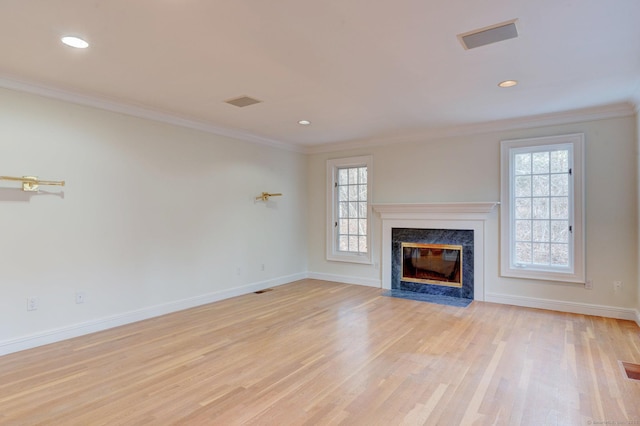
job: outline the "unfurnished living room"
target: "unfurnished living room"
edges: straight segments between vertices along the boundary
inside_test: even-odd
[[[640,3],[636,0],[339,1],[3,0],[0,8],[0,425],[557,425],[640,424],[639,130],[640,76]]]

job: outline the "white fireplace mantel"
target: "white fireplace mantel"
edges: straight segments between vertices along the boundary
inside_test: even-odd
[[[499,202],[457,202],[455,203],[383,204],[373,204],[372,209],[379,214],[382,221],[382,257],[381,262],[382,288],[391,289],[392,237],[392,228],[444,229],[466,229],[474,231],[474,300],[485,300],[484,292],[485,250],[485,223]]]
[[[501,203],[497,202],[453,202],[443,203],[384,203],[372,204],[372,207],[375,212],[379,213],[382,219],[401,216],[410,216],[415,217],[416,215],[429,214],[466,215],[480,215],[484,216],[492,212],[495,207]]]

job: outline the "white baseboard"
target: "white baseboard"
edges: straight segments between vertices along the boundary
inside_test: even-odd
[[[0,342],[0,356],[92,333],[127,324],[218,301],[293,282],[307,278],[350,284],[381,288],[381,280],[375,279],[310,272],[280,277],[235,288],[166,303],[99,319],[48,330]],[[634,321],[640,326],[640,311],[632,309],[572,302],[567,302],[536,298],[491,293],[486,295],[486,301],[496,303],[543,309],[622,319]]]
[[[85,322],[45,331],[0,342],[0,356],[92,333],[123,325],[214,302],[254,292],[260,290],[285,284],[307,278],[307,273],[300,273],[254,283],[240,287],[211,293],[161,304]]]
[[[485,302],[489,302],[526,307],[581,314],[628,320],[635,321],[640,327],[640,313],[634,309],[574,302],[560,301],[529,297],[508,295],[495,293],[487,293],[485,298]]]
[[[363,278],[359,277],[347,276],[331,274],[313,272],[309,272],[307,276],[308,278],[327,281],[331,281],[341,283],[367,286],[371,287],[380,288],[382,284],[380,279]]]

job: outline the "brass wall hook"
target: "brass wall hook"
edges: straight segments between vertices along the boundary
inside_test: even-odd
[[[274,193],[262,192],[262,194],[261,195],[256,197],[255,200],[258,201],[258,200],[263,201],[265,202],[269,200],[270,197],[281,196],[282,196],[282,193]]]

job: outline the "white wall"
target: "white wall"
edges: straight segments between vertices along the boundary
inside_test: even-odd
[[[178,127],[7,90],[0,90],[0,176],[36,175],[45,179],[65,179],[67,187],[41,187],[52,194],[28,194],[16,189],[19,185],[0,181],[0,353],[18,348],[16,342],[58,333],[51,340],[85,324],[110,326],[119,317],[122,322],[302,278],[307,271],[306,210],[306,159],[304,155]],[[281,192],[285,195],[267,203],[253,201],[262,191]],[[25,300],[31,296],[39,298],[39,310],[27,312]],[[87,303],[75,304],[75,292],[84,291]],[[86,329],[66,334],[81,334]]]
[[[333,276],[349,281],[371,282],[380,280],[380,270],[374,265],[354,265],[326,261],[324,257],[325,240],[325,159],[358,155],[373,154],[374,162],[372,203],[398,203],[500,201],[500,140],[584,132],[586,141],[586,166],[587,276],[594,282],[592,291],[576,285],[499,277],[499,214],[494,214],[487,224],[487,264],[485,284],[487,300],[534,306],[542,299],[546,307],[554,306],[560,309],[581,308],[576,310],[615,316],[627,317],[637,308],[638,294],[638,201],[637,167],[635,117],[626,117],[564,125],[452,138],[420,143],[407,143],[312,155],[309,160],[309,192],[312,196],[309,205],[309,270],[319,276]],[[380,260],[380,221],[374,216],[374,259]],[[624,281],[624,291],[614,294],[613,288],[613,280]]]
[[[372,285],[380,282],[380,265],[357,265],[325,261],[325,159],[355,155],[374,154],[373,203],[499,200],[499,140],[580,132],[587,136],[587,275],[595,282],[593,291],[575,286],[499,277],[498,213],[488,222],[486,295],[513,302],[541,299],[583,306],[602,306],[620,310],[640,309],[638,270],[638,117],[619,118],[548,127],[350,150],[309,156],[192,130],[8,90],[0,89],[0,175],[35,175],[49,179],[66,179],[66,188],[42,187],[51,194],[24,194],[15,183],[0,182],[0,354],[126,322],[302,278],[307,274]],[[374,216],[373,258],[380,262],[380,221]],[[284,192],[284,196],[265,204],[252,199],[262,191]],[[39,310],[26,312],[26,297],[39,297]],[[622,293],[614,294],[611,281],[620,279],[626,284]],[[86,304],[75,304],[75,292],[86,293]]]

